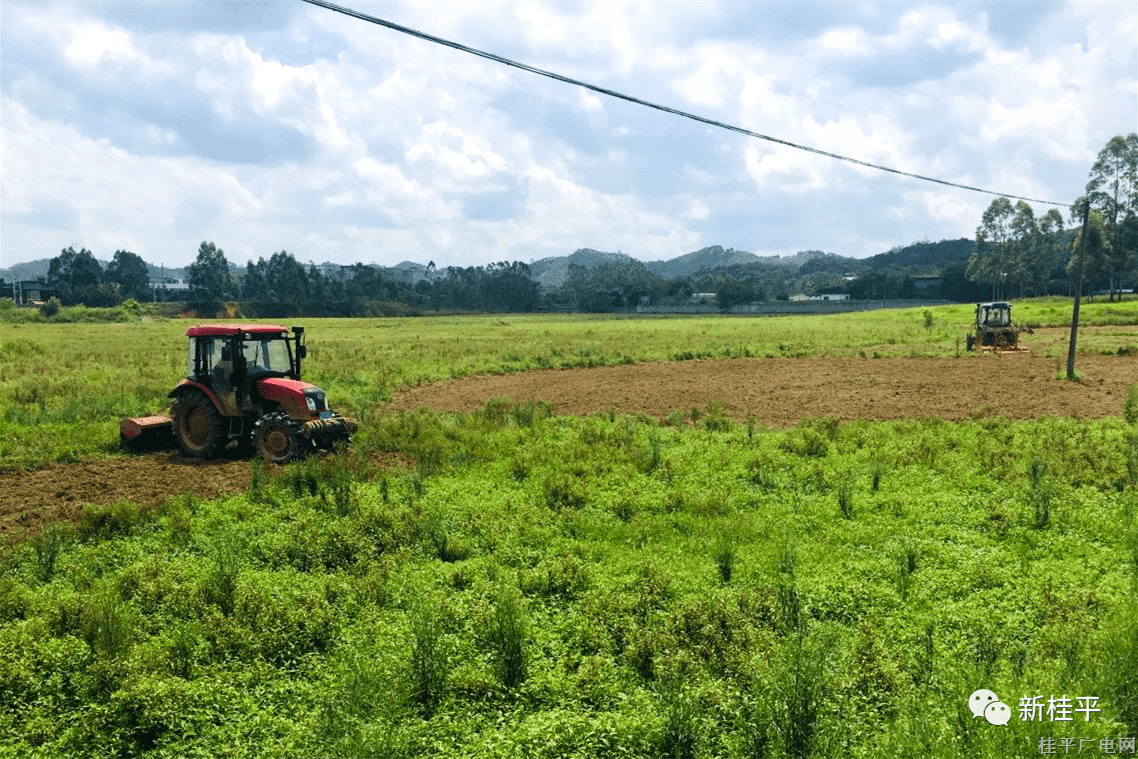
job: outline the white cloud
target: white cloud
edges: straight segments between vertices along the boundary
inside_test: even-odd
[[[623,250],[645,258],[669,258],[714,243],[743,247],[752,239],[783,253],[812,247],[865,256],[913,239],[970,236],[990,198],[892,176],[643,109],[305,5],[278,28],[193,22],[176,33],[109,14],[101,5],[2,3],[0,31],[5,51],[1,238],[6,261],[49,256],[65,244],[86,244],[104,258],[119,246],[188,264],[202,239],[213,239],[237,261],[287,248],[302,258],[395,262],[407,258],[465,265],[566,254],[581,246]],[[1035,197],[1072,200],[1098,151],[1112,135],[1133,130],[1137,106],[1135,8],[1117,3],[1022,4],[1024,18],[997,23],[1002,7],[984,3],[862,4],[586,2],[376,3],[363,10],[438,35],[772,136],[908,171]]]

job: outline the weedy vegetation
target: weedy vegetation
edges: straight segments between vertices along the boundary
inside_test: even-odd
[[[1138,735],[1138,422],[1133,418],[874,422],[809,419],[786,431],[735,421],[714,407],[659,420],[613,413],[582,418],[554,416],[547,405],[496,398],[472,415],[422,411],[369,415],[349,453],[301,462],[275,475],[253,460],[250,491],[210,501],[179,495],[152,510],[128,502],[87,509],[79,525],[54,527],[0,553],[0,756],[491,757],[1004,757],[1034,755],[1043,736],[1113,739]],[[398,384],[487,369],[485,356],[509,343],[521,366],[552,355],[549,344],[524,340],[561,324],[518,319],[503,327],[482,321],[469,339],[453,339],[461,320],[344,322],[344,330],[389,330],[391,344],[420,357],[398,364],[388,351],[326,329],[318,383],[364,412]],[[180,367],[183,324],[104,325],[134,350],[135,390],[62,411],[64,393],[122,382],[106,359],[45,376],[6,416],[5,454],[27,461],[90,445],[72,426],[158,395]],[[1098,696],[1101,713],[1071,724],[1014,720],[1002,729],[973,718],[965,699],[977,688],[990,688],[1013,708],[1024,695]],[[742,345],[742,321],[618,321],[633,339],[597,320],[590,360],[656,356],[652,332],[706,326],[720,345]],[[911,338],[951,353],[951,325],[970,318],[938,307],[927,330],[918,321]],[[2,339],[28,356],[57,359],[38,339],[9,328]],[[59,357],[90,355],[91,333],[64,332]],[[407,464],[376,469],[374,451],[397,452]],[[40,444],[21,437],[19,425],[35,421],[46,431]],[[382,383],[357,367],[382,367]],[[70,330],[89,325],[11,325]],[[425,348],[403,339],[419,329]],[[483,339],[495,347],[464,352]]]

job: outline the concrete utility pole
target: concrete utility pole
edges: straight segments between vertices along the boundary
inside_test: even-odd
[[[1076,254],[1078,259],[1076,283],[1067,364],[1067,379],[1072,381],[1076,378],[1074,365],[1081,299],[1081,292],[1085,267],[1085,255],[1088,231],[1090,203],[1088,197],[1084,209],[1084,214],[1078,248]]]

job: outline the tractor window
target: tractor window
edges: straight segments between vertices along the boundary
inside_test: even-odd
[[[198,378],[209,375],[215,365],[217,358],[215,350],[215,340],[211,337],[190,337],[187,370],[187,377]]]
[[[243,350],[247,363],[247,371],[250,377],[265,374],[288,375],[291,370],[291,357],[287,341],[278,337],[258,340],[246,340],[243,344]]]

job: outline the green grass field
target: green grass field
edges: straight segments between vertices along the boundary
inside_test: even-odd
[[[955,356],[964,351],[964,338],[973,318],[971,305],[931,307],[932,328],[925,328],[923,309],[873,311],[808,317],[641,317],[522,315],[388,319],[299,319],[307,328],[310,349],[305,378],[323,387],[343,412],[358,415],[388,398],[395,388],[474,374],[555,367],[595,366],[647,361],[756,356]],[[185,373],[186,328],[195,322],[172,320],[117,323],[6,323],[0,336],[0,466],[28,466],[51,460],[74,461],[84,456],[114,455],[120,418],[163,411],[167,393]],[[1078,347],[1085,352],[1138,351],[1138,300],[1115,304],[1100,302],[1083,305],[1081,324],[1094,328],[1082,336]],[[1061,326],[1070,319],[1070,302],[1051,297],[1016,304],[1015,318],[1026,325]],[[1067,334],[1028,337],[1036,354],[1065,357]]]
[[[1038,757],[1040,740],[1085,739],[1101,754],[1138,734],[1138,395],[1134,388],[1124,418],[867,422],[812,419],[786,431],[735,422],[713,405],[691,425],[630,416],[554,417],[543,407],[491,398],[478,414],[404,413],[372,416],[349,454],[301,462],[272,477],[254,461],[250,491],[210,502],[177,495],[153,511],[125,503],[89,508],[81,524],[57,526],[0,554],[0,757],[883,757]],[[918,311],[793,319],[603,319],[530,317],[309,321],[311,379],[330,390],[334,403],[374,404],[403,383],[561,362],[578,365],[724,355],[952,354],[971,317],[968,307],[938,310],[928,331]],[[91,437],[113,438],[117,415],[157,409],[182,368],[184,322],[117,325],[5,325],[0,359],[4,460],[22,462],[111,451]],[[1021,697],[1098,699],[1072,721],[1021,720]],[[972,716],[967,698],[981,687],[995,692],[1013,712],[1006,727]],[[1126,320],[1092,303],[1087,318],[1125,322],[1100,350],[1138,342]],[[376,469],[368,453],[398,450],[409,465]]]

